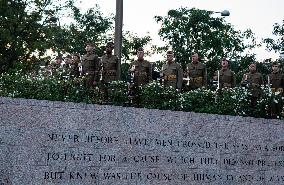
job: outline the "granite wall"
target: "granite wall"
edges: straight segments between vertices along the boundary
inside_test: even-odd
[[[168,185],[204,185],[263,184],[267,185],[284,184],[284,122],[280,120],[273,120],[184,112],[180,112],[97,105],[6,98],[0,96],[0,185],[51,185],[55,184],[66,185],[157,185],[161,184]]]

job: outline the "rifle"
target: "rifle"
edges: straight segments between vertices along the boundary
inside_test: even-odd
[[[267,82],[269,91],[270,94],[272,92],[271,89],[272,91],[271,87],[270,78],[268,74],[267,78]]]
[[[164,85],[165,78],[165,74],[164,73],[165,69],[162,69],[159,74],[159,78],[157,79],[161,85]]]
[[[103,80],[104,66],[102,60],[100,63],[100,75],[99,73],[100,78],[99,81],[102,82]]]
[[[133,94],[133,88],[134,84],[135,70],[136,66],[134,64],[129,71],[130,71],[130,83],[128,85],[128,97],[130,100],[130,104],[134,103],[133,102],[133,97],[134,99]]]
[[[188,82],[187,83],[186,85],[189,86],[190,84],[191,78],[189,76],[189,68],[187,66],[187,77],[182,79]]]
[[[220,88],[220,73],[218,69],[217,74],[217,87],[215,93],[215,103],[217,103],[218,96],[218,92]]]
[[[244,80],[241,85],[242,87],[249,88],[250,85],[248,81],[248,76],[246,73],[245,76]]]

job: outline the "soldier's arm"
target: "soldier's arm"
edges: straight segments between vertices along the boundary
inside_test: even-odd
[[[207,87],[207,68],[205,65],[203,73],[203,86],[206,87]]]
[[[148,78],[149,82],[152,81],[152,65],[149,61],[149,64],[148,71],[149,69],[148,74]]]
[[[247,74],[244,74],[241,81],[241,85],[244,85],[242,84],[246,83],[248,76],[247,78]]]
[[[264,75],[260,74],[260,85],[263,85],[264,83],[263,76]]]
[[[265,84],[269,86],[270,84],[269,85],[270,81],[269,83],[270,79],[270,75],[269,74],[265,77],[264,81],[264,85]]]
[[[85,76],[85,71],[84,67],[85,63],[84,60],[85,62],[85,58],[86,57],[82,56],[81,64],[82,68],[81,67],[82,71],[81,71],[83,76],[84,74]]]

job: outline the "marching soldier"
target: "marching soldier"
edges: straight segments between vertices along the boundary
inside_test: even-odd
[[[283,102],[282,98],[284,97],[284,91],[283,93],[284,85],[284,75],[279,72],[279,68],[278,63],[274,62],[273,61],[272,68],[272,72],[267,77],[267,83],[271,89],[273,93],[277,93],[276,92],[280,93],[281,98],[279,102],[277,103],[275,103],[275,101],[272,102],[270,110],[270,114],[271,118],[277,118],[277,115],[280,115],[282,111]]]
[[[186,72],[185,74],[188,76],[188,85],[190,90],[193,90],[199,88],[208,86],[207,85],[207,70],[206,65],[199,62],[199,57],[197,53],[194,53],[192,56],[192,62],[187,65]]]
[[[108,101],[108,90],[109,92],[108,86],[110,82],[115,81],[120,79],[120,65],[118,57],[112,54],[112,52],[114,48],[114,43],[112,42],[108,42],[106,45],[106,54],[102,56],[101,60],[100,79],[102,83],[103,100],[106,101]]]
[[[221,70],[216,71],[213,76],[213,80],[218,82],[217,83],[218,89],[227,88],[232,88],[236,86],[236,80],[235,73],[230,70],[229,67],[229,61],[226,59],[222,59],[221,62]]]
[[[131,99],[133,96],[133,100],[139,105],[139,99],[138,95],[139,91],[139,86],[144,85],[148,83],[152,80],[152,68],[150,62],[144,59],[144,52],[143,48],[138,48],[137,53],[137,55],[138,59],[131,63],[130,66],[129,71],[131,75],[131,83],[129,88],[130,92],[129,95],[130,93]]]
[[[164,85],[167,86],[171,86],[177,90],[179,92],[181,92],[182,85],[183,73],[181,66],[177,63],[175,63],[174,59],[174,55],[172,51],[167,51],[167,63],[163,65],[160,74],[164,81]]]
[[[82,58],[82,74],[86,76],[87,77],[87,81],[86,82],[87,86],[91,87],[92,85],[96,85],[99,80],[99,73],[98,75],[99,69],[99,60],[97,55],[95,55],[94,50],[94,44],[89,42],[87,43],[86,44],[86,48],[85,46],[86,53]]]
[[[257,100],[261,95],[262,94],[261,90],[261,86],[263,83],[263,79],[262,74],[256,71],[256,65],[257,64],[253,63],[249,65],[249,73],[244,74],[241,83],[241,85],[247,87],[251,92],[251,106],[255,106],[257,102]]]

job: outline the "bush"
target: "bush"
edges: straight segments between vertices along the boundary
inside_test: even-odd
[[[262,96],[257,102],[256,107],[251,107],[250,104],[251,95],[249,90],[241,87],[237,87],[230,89],[223,89],[222,92],[218,92],[207,89],[199,89],[183,93],[177,93],[175,89],[169,87],[165,87],[156,81],[154,81],[146,85],[139,87],[140,104],[139,107],[154,109],[161,109],[187,111],[191,111],[205,113],[209,113],[229,115],[250,116],[257,117],[270,118],[271,108],[272,104],[281,101],[282,96],[278,93],[273,93],[270,88],[262,86]],[[103,97],[100,86],[92,87],[85,86],[87,80],[83,77],[73,78],[63,73],[57,73],[58,71],[51,76],[46,73],[36,73],[25,74],[18,72],[12,74],[4,73],[0,75],[0,96],[5,96],[17,98],[27,98],[43,100],[60,101],[66,101],[90,103],[102,103]],[[108,94],[109,100],[114,105],[125,105],[129,102],[128,91],[128,83],[121,81],[113,81],[108,86],[109,92]],[[280,114],[277,117],[281,119]]]

